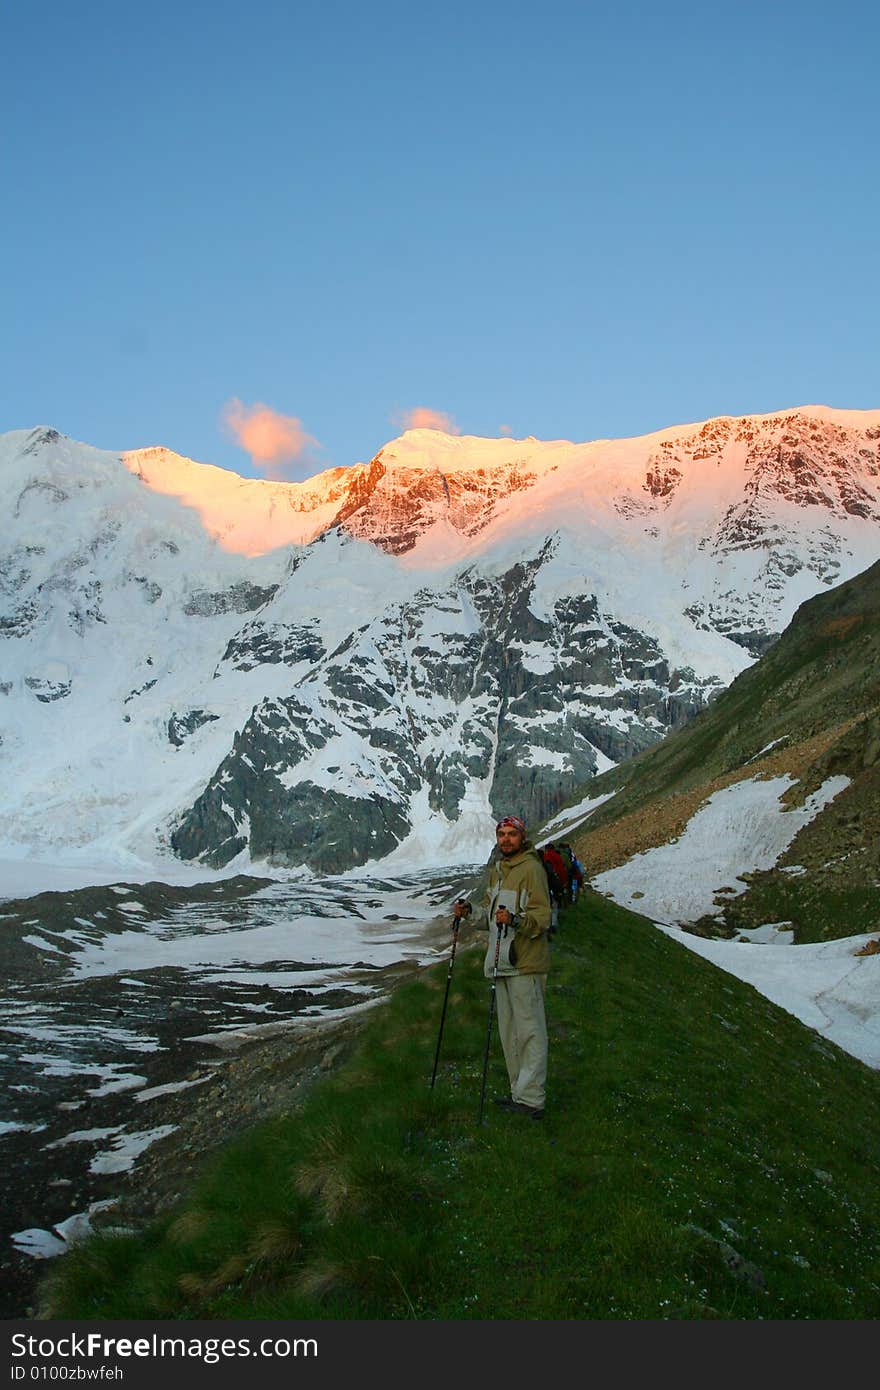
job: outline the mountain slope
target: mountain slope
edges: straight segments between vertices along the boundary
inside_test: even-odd
[[[577,813],[567,818],[568,831],[599,885],[624,901],[634,891],[641,910],[652,911],[640,884],[642,873],[661,864],[650,852],[682,846],[681,873],[685,873],[686,836],[693,848],[698,818],[727,801],[734,815],[728,835],[771,850],[771,822],[781,833],[770,861],[758,869],[744,851],[740,874],[716,885],[714,900],[694,919],[698,930],[724,936],[768,923],[785,923],[796,941],[815,941],[877,928],[877,890],[880,879],[880,563],[865,573],[803,604],[785,633],[758,664],[740,675],[707,711],[653,749],[591,782],[584,792],[597,807],[575,832]],[[728,864],[720,847],[716,851],[717,865]],[[758,821],[748,827],[749,804]]]

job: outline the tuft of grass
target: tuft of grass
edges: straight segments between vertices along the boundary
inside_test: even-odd
[[[238,1283],[242,1278],[248,1267],[247,1257],[243,1254],[234,1254],[222,1262],[217,1269],[205,1275],[186,1273],[181,1275],[178,1282],[181,1290],[189,1299],[203,1301],[231,1285]]]
[[[333,1262],[319,1257],[304,1269],[297,1280],[296,1288],[299,1295],[309,1301],[321,1304],[330,1294],[341,1291],[353,1284],[352,1271],[342,1264]]]
[[[288,1266],[296,1259],[302,1246],[302,1238],[296,1226],[288,1220],[279,1218],[264,1223],[256,1232],[248,1246],[249,1261],[256,1266]]]
[[[334,1125],[327,1133],[317,1136],[308,1159],[299,1165],[294,1175],[294,1186],[304,1197],[317,1199],[324,1219],[332,1223],[337,1219],[346,1206],[363,1200],[364,1191],[358,1192],[352,1174],[348,1148],[340,1128]]]
[[[166,1239],[173,1244],[187,1245],[204,1237],[211,1221],[210,1214],[196,1208],[183,1212],[168,1225]]]
[[[480,949],[459,949],[436,1082],[430,1086],[446,963],[401,986],[372,1017],[345,1067],[317,1084],[297,1109],[255,1129],[219,1154],[177,1212],[133,1237],[98,1238],[68,1253],[46,1287],[43,1316],[68,1318],[573,1319],[855,1319],[880,1313],[880,1077],[761,996],[627,911],[589,893],[561,918],[547,990],[550,1060],[546,1117],[540,1124],[500,1110],[487,1099],[483,1124],[477,1123],[489,994]],[[487,1096],[508,1089],[497,1034],[490,1050]]]

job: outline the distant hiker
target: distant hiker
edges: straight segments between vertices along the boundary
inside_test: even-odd
[[[573,894],[573,901],[577,902],[578,897],[580,897],[581,888],[584,887],[584,867],[576,855],[574,858],[574,876],[571,882],[571,894]]]
[[[583,884],[583,866],[574,853],[572,846],[567,842],[561,842],[556,846],[566,862],[568,870],[568,902],[574,903]]]
[[[497,943],[500,935],[496,988],[499,1031],[510,1083],[510,1095],[495,1098],[501,1108],[539,1120],[544,1114],[548,1045],[543,995],[550,961],[549,932],[551,909],[546,876],[538,856],[528,839],[524,822],[511,814],[500,819],[496,827],[497,855],[490,861],[487,888],[478,910],[490,933],[484,968],[486,978],[493,978]],[[470,903],[456,903],[453,910],[456,917],[466,917],[472,909]]]
[[[565,901],[570,904],[573,900],[573,886],[572,882],[573,872],[573,852],[570,846],[567,842],[558,842],[555,847],[564,863],[566,871],[566,888]]]

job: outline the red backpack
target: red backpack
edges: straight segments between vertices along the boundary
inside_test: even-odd
[[[545,862],[552,870],[557,879],[563,895],[568,887],[568,870],[563,858],[553,845],[544,847],[543,854]]]

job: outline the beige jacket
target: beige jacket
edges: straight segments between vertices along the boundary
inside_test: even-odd
[[[481,904],[489,934],[488,946],[484,966],[485,976],[492,978],[498,930],[494,921],[498,907],[506,907],[517,920],[516,928],[502,928],[498,959],[498,975],[545,974],[549,970],[550,954],[548,933],[551,917],[551,908],[546,873],[532,845],[527,840],[519,853],[508,859],[500,857],[490,864],[487,888]]]

